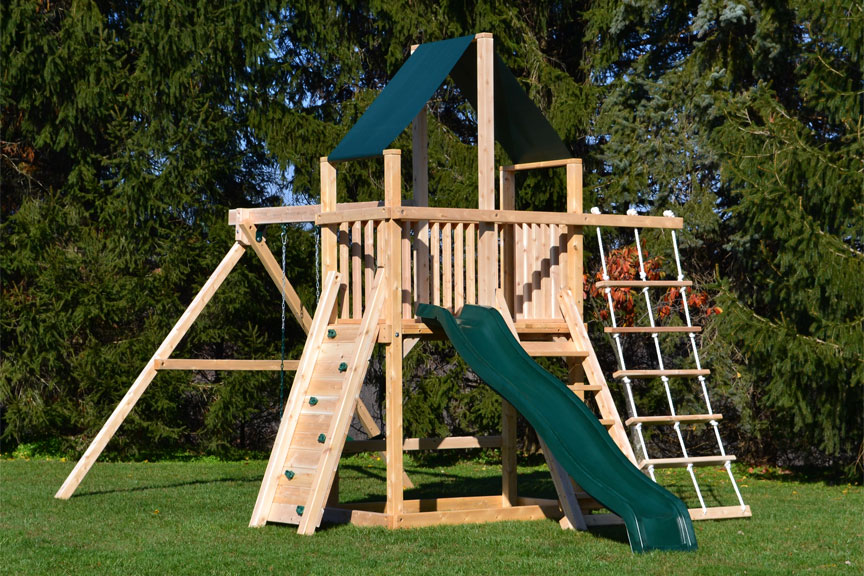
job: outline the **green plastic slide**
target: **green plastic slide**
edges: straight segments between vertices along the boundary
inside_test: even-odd
[[[696,550],[697,544],[688,510],[682,501],[639,471],[621,452],[597,418],[561,381],[534,362],[513,336],[499,312],[493,308],[465,305],[458,319],[441,307],[418,303],[417,315],[434,328],[442,328],[456,349],[478,376],[511,404],[528,420],[567,472],[587,493],[624,520],[632,551],[637,552],[652,550]]]

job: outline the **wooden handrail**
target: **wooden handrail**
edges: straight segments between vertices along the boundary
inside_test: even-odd
[[[675,217],[638,216],[603,214],[546,212],[532,211],[464,209],[429,207],[403,207],[393,210],[392,218],[412,221],[423,220],[432,222],[495,223],[548,224],[580,226],[598,226],[644,228],[683,229],[683,219]]]
[[[503,165],[499,167],[499,170],[503,172],[512,172],[548,168],[563,167],[569,164],[581,164],[582,160],[578,158],[566,158],[564,159],[546,161],[542,161],[509,165]]]
[[[416,221],[420,220],[433,222],[550,224],[574,226],[598,226],[665,229],[683,229],[683,219],[675,217],[637,216],[624,215],[503,210],[490,210],[405,206],[394,208],[384,207],[381,201],[338,204],[335,211],[322,213],[319,205],[241,209],[229,210],[229,225],[235,225],[240,222],[239,214],[251,224],[264,224],[313,222],[319,225],[366,220],[381,220],[390,219]]]

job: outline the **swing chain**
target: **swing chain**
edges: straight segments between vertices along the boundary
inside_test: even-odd
[[[320,259],[320,228],[316,226],[315,229],[315,262],[316,284],[316,304],[320,297],[320,276],[321,272]]]
[[[281,336],[280,367],[279,409],[280,422],[283,415],[284,405],[285,381],[285,372],[284,368],[285,356],[286,324],[286,300],[285,296],[286,288],[286,255],[287,233],[287,225],[282,223],[280,232],[281,246],[281,269],[282,273],[281,300]]]

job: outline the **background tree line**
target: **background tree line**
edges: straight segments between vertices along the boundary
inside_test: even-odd
[[[861,461],[864,387],[864,8],[860,2],[714,0],[674,2],[608,0],[422,3],[393,0],[334,2],[116,0],[11,0],[0,5],[2,198],[0,414],[4,452],[19,443],[50,440],[59,450],[82,450],[232,242],[227,208],[318,201],[317,159],[335,146],[408,56],[409,45],[483,31],[494,32],[497,50],[585,167],[585,205],[621,214],[630,207],[652,215],[671,208],[686,221],[681,240],[686,269],[706,289],[712,309],[702,341],[716,402],[729,421],[723,431],[741,456],[756,461],[845,467],[850,474]],[[138,451],[267,449],[278,414],[279,385],[273,374],[161,373],[108,449],[130,457]],[[233,274],[176,354],[250,358],[277,357],[279,348],[279,300],[259,264],[247,257]],[[447,346],[428,344],[411,358],[405,422],[410,434],[492,431],[497,427],[498,400],[475,380]],[[430,191],[432,204],[470,207],[477,202],[472,110],[452,87],[444,86],[430,108]],[[315,304],[314,233],[301,227],[288,227],[287,272],[310,310]],[[557,176],[535,175],[519,181],[518,209],[562,210],[565,188]],[[340,171],[340,201],[376,199],[383,195],[375,162],[360,161]],[[654,254],[669,267],[669,236],[648,235]],[[289,321],[289,353],[298,356],[304,342],[299,327]],[[596,346],[612,369],[611,347],[593,321]],[[586,242],[587,270],[597,271],[597,248]],[[410,136],[405,133],[393,146],[410,150]],[[270,246],[278,250],[278,228],[270,227]],[[599,314],[604,302],[589,297],[589,309]],[[624,247],[633,239],[611,238],[612,246]]]

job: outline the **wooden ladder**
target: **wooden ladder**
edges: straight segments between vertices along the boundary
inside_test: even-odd
[[[249,526],[261,526],[270,521],[298,525],[298,533],[312,535],[321,523],[326,502],[331,490],[379,328],[378,324],[386,292],[382,287],[383,270],[379,270],[373,284],[373,295],[365,310],[361,323],[353,325],[331,324],[341,278],[337,272],[330,272],[325,283],[272,451]]]

